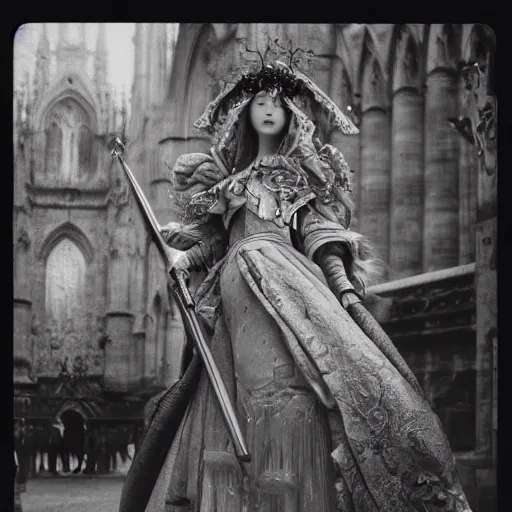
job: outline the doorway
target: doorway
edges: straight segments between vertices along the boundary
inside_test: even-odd
[[[82,470],[82,465],[84,457],[85,445],[85,420],[81,414],[72,409],[68,409],[60,414],[60,419],[64,427],[61,450],[60,452],[62,463],[62,471],[66,473],[71,472],[78,475]]]

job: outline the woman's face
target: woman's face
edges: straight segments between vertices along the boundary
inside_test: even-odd
[[[254,98],[250,106],[250,117],[251,123],[258,135],[277,136],[281,133],[287,122],[287,115],[280,99],[277,95],[273,96],[268,92],[264,91],[260,91]]]

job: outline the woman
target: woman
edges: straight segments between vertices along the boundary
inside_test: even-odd
[[[470,510],[457,477],[453,456],[437,416],[431,411],[414,376],[394,348],[372,341],[355,321],[369,275],[379,267],[367,239],[349,230],[351,213],[349,169],[340,151],[320,140],[321,133],[338,129],[349,135],[358,130],[306,76],[277,61],[243,77],[216,98],[195,125],[213,136],[211,154],[196,153],[180,156],[172,171],[175,201],[183,207],[185,223],[166,226],[165,237],[169,246],[185,251],[177,264],[179,272],[208,271],[196,294],[197,309],[204,322],[213,355],[230,392],[253,461],[240,467],[205,374],[201,378],[155,485],[147,511],[284,511],[288,512]]]

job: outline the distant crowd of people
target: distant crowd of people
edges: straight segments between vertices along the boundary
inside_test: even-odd
[[[34,478],[38,473],[47,472],[56,476],[61,473],[70,473],[99,474],[116,471],[118,454],[124,464],[130,457],[128,447],[133,444],[136,452],[139,445],[143,431],[143,425],[114,425],[110,426],[104,423],[98,424],[93,423],[86,425],[81,430],[66,428],[60,421],[50,422],[46,424],[27,424],[24,419],[16,420],[15,429],[15,458],[18,468],[18,479]]]

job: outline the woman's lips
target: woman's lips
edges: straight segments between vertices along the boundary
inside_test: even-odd
[[[274,125],[274,122],[269,120],[267,120],[263,122],[263,124],[268,125]]]

